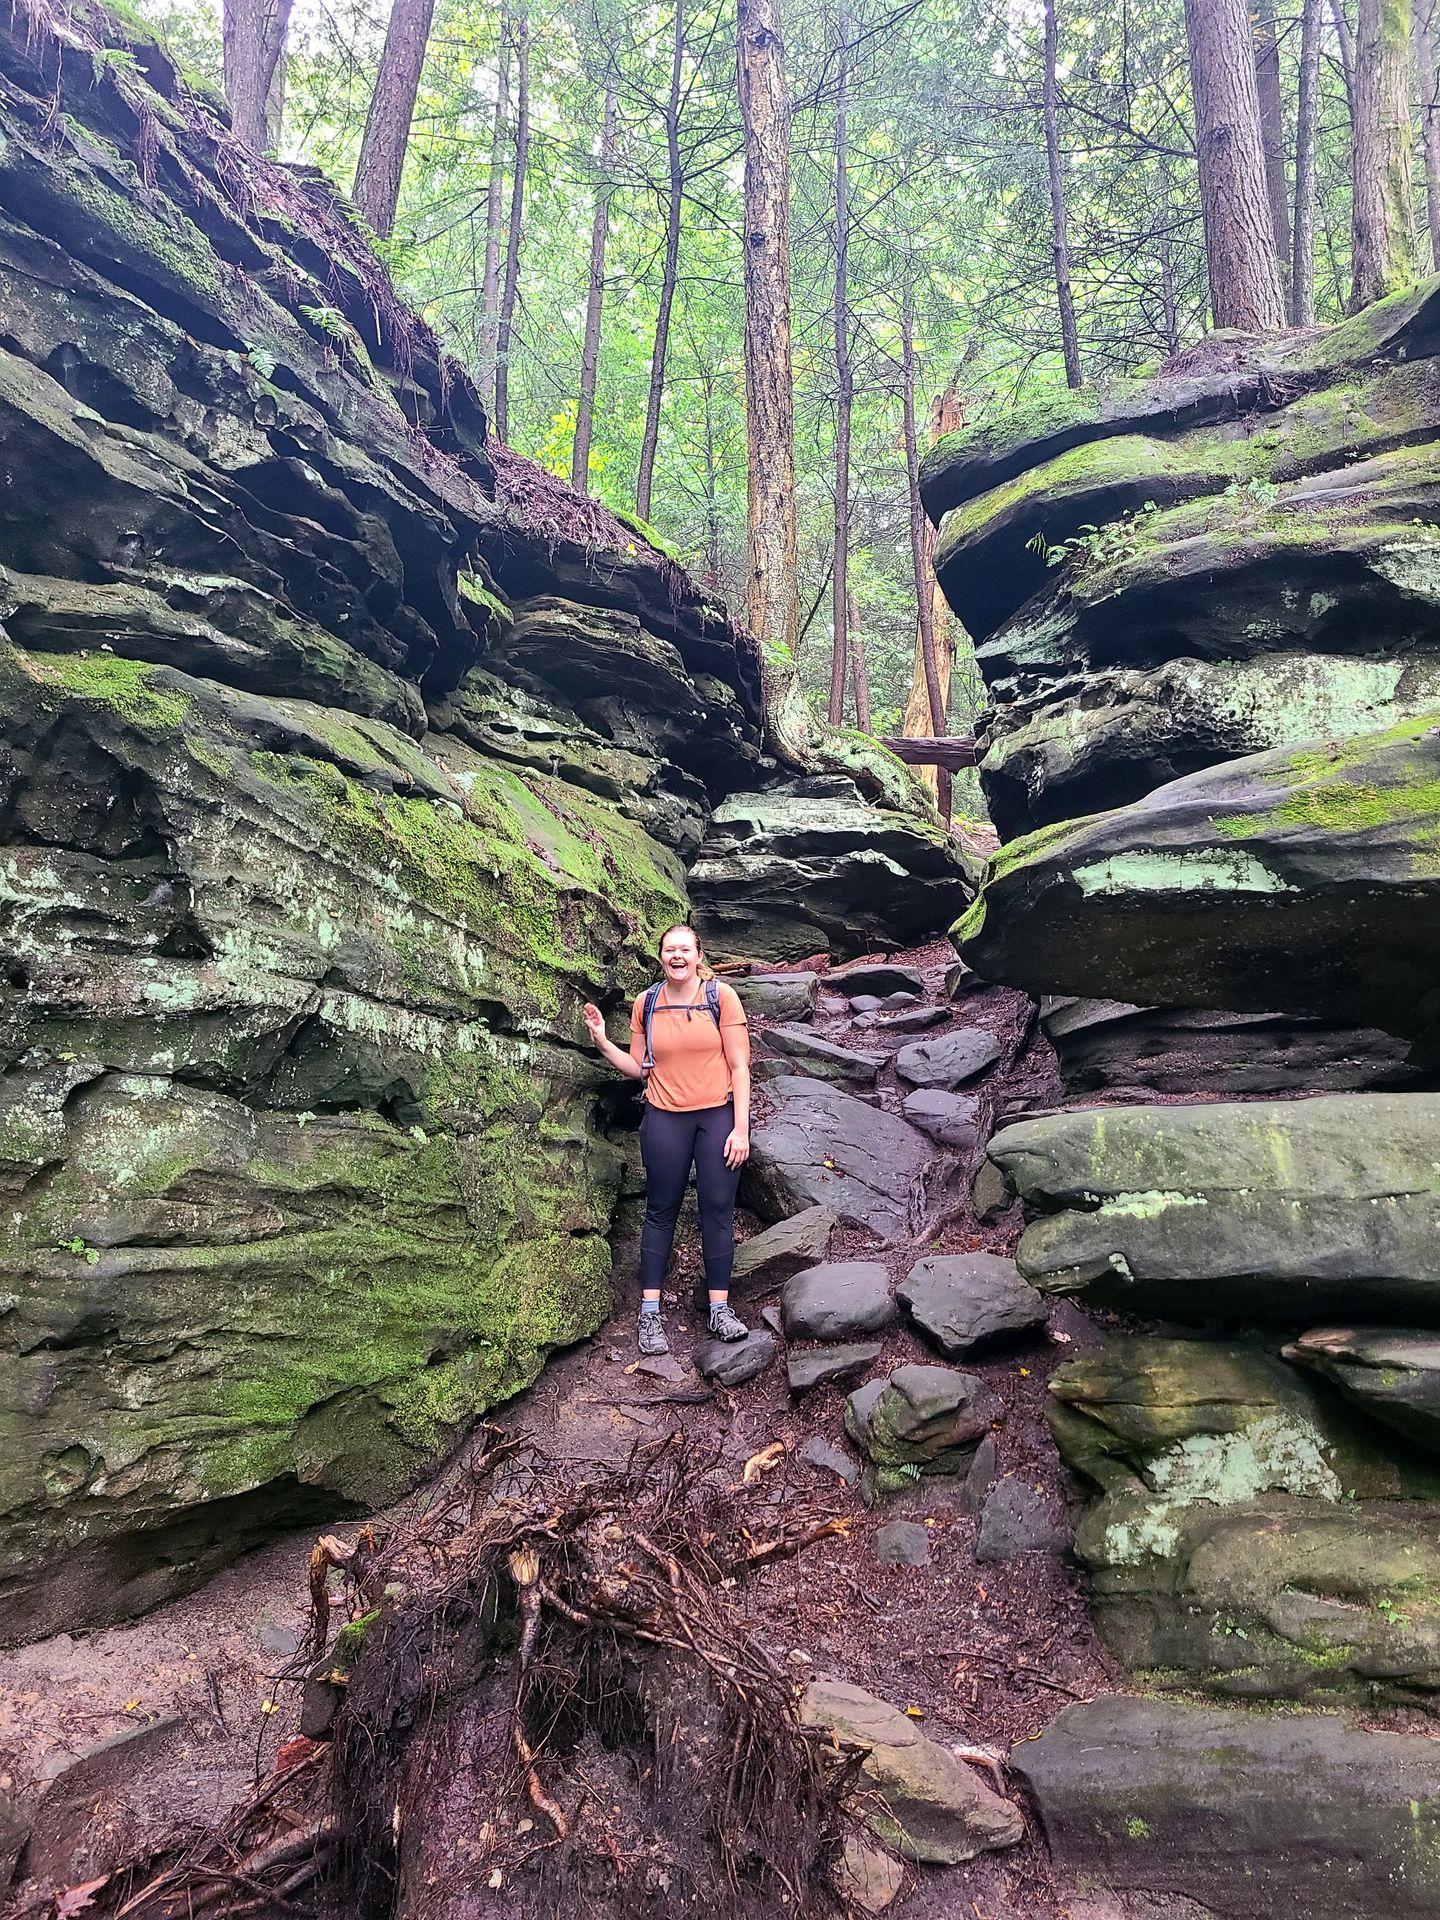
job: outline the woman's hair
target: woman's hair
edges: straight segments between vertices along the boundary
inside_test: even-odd
[[[690,922],[671,923],[664,929],[657,943],[657,958],[662,951],[665,942],[674,932],[684,932],[690,934],[696,944],[697,954],[702,956],[698,971],[700,978],[707,979],[713,977],[712,971],[703,958],[703,946],[697,930]]]

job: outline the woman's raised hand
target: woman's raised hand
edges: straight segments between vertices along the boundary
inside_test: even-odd
[[[594,1003],[585,1003],[583,1010],[583,1017],[592,1039],[598,1042],[605,1034],[605,1021],[601,1010]]]

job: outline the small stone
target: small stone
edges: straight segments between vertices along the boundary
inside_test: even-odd
[[[992,1432],[984,1436],[977,1446],[961,1491],[958,1506],[961,1513],[972,1517],[980,1514],[998,1471],[998,1444]]]
[[[932,1039],[913,1043],[903,1048],[896,1057],[896,1071],[902,1079],[913,1085],[955,1089],[974,1079],[996,1063],[1002,1055],[1001,1042],[985,1028],[958,1028]]]
[[[775,1358],[778,1349],[775,1337],[765,1330],[753,1330],[742,1341],[728,1342],[707,1338],[696,1342],[691,1357],[702,1376],[728,1386],[741,1384],[755,1377]]]
[[[691,1378],[690,1373],[673,1354],[640,1358],[633,1368],[636,1374],[658,1379],[670,1385],[680,1385]]]
[[[971,1148],[977,1143],[982,1117],[981,1103],[978,1097],[937,1088],[921,1088],[908,1094],[902,1104],[902,1113],[907,1120],[921,1128],[939,1143],[963,1151]]]
[[[298,1651],[300,1644],[299,1636],[291,1628],[264,1621],[259,1628],[258,1637],[261,1646],[266,1652],[287,1657]]]
[[[909,1566],[923,1566],[929,1561],[931,1548],[930,1533],[922,1524],[911,1521],[897,1520],[881,1526],[874,1535],[873,1544],[874,1557],[878,1563]]]
[[[834,1341],[882,1330],[893,1323],[897,1315],[886,1268],[877,1262],[843,1261],[822,1263],[793,1276],[786,1284],[780,1297],[786,1338]]]
[[[945,1024],[951,1016],[946,1008],[921,1006],[894,1014],[884,1021],[884,1030],[888,1032],[905,1033],[928,1031]]]
[[[858,1468],[850,1456],[831,1442],[817,1435],[809,1437],[801,1449],[801,1458],[815,1467],[835,1473],[845,1484],[852,1485],[858,1477]]]
[[[836,1214],[826,1207],[818,1205],[806,1208],[763,1230],[736,1247],[731,1290],[742,1297],[750,1297],[782,1284],[794,1274],[823,1260],[838,1222]]]
[[[857,1014],[872,1014],[878,1012],[885,1003],[879,996],[861,993],[854,996],[849,1003],[853,1012]]]
[[[948,1357],[961,1357],[975,1349],[1033,1333],[1046,1323],[1046,1299],[1025,1281],[1013,1260],[994,1254],[980,1253],[956,1256],[928,1257],[916,1262],[897,1290],[897,1298],[925,1339]]]
[[[1030,1483],[1013,1474],[997,1480],[983,1506],[975,1549],[976,1563],[1005,1562],[1031,1551],[1058,1553],[1069,1543],[1066,1532],[1053,1518],[1044,1495]]]
[[[893,1903],[904,1885],[905,1867],[892,1853],[854,1833],[847,1835],[832,1875],[837,1890],[850,1905],[868,1915],[880,1914]]]
[[[798,1395],[821,1385],[841,1381],[863,1370],[877,1359],[881,1350],[879,1343],[860,1343],[834,1346],[801,1352],[792,1351],[787,1357],[787,1371],[790,1393]]]
[[[762,1311],[760,1316],[763,1323],[776,1337],[783,1337],[783,1323],[778,1305],[768,1305]]]
[[[918,996],[923,992],[923,978],[915,968],[891,963],[868,963],[849,967],[842,971],[828,973],[825,982],[827,988],[847,995],[853,1005],[857,996],[885,996],[900,992]]]
[[[921,996],[917,993],[905,991],[898,991],[881,996],[880,1007],[886,1011],[912,1008],[920,1004]]]
[[[981,1163],[972,1184],[971,1207],[977,1221],[983,1224],[991,1222],[1014,1204],[1015,1197],[999,1167],[988,1158]]]

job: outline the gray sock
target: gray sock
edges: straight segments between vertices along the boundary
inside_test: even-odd
[[[659,1315],[661,1303],[657,1301],[642,1299],[638,1310],[640,1316],[652,1315]]]

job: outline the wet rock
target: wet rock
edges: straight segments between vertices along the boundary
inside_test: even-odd
[[[980,1224],[989,1224],[1008,1211],[1015,1202],[1015,1195],[1000,1168],[987,1157],[978,1168],[971,1185],[971,1208]]]
[[[875,1559],[881,1564],[923,1566],[929,1561],[931,1549],[930,1533],[922,1523],[898,1520],[887,1523],[876,1530],[872,1543]]]
[[[767,1029],[764,1036],[764,1045],[787,1057],[790,1063],[784,1071],[806,1073],[822,1079],[873,1085],[886,1058],[884,1054],[861,1052],[801,1031],[780,1026]]]
[[[983,1110],[977,1096],[960,1094],[937,1088],[922,1088],[907,1094],[902,1104],[902,1114],[911,1123],[921,1128],[940,1144],[964,1152],[977,1145]]]
[[[827,987],[844,995],[853,1002],[857,995],[881,998],[899,992],[920,996],[924,990],[923,978],[916,969],[896,963],[867,963],[828,973],[826,977]]]
[[[997,1038],[986,1030],[977,1028],[961,1028],[930,1040],[912,1043],[901,1049],[896,1057],[896,1070],[900,1077],[914,1086],[955,1089],[978,1077],[1001,1058],[1002,1048]]]
[[[1356,1094],[1290,1102],[1105,1109],[1023,1122],[995,1135],[988,1152],[1030,1206],[1044,1211],[1025,1232],[1016,1258],[1025,1277],[1046,1293],[1077,1293],[1098,1304],[1178,1318],[1314,1321],[1320,1311],[1415,1325],[1440,1324],[1440,1283],[1435,1264],[1434,1140],[1440,1125],[1440,1095]]]
[[[962,1488],[959,1503],[959,1510],[968,1516],[978,1517],[998,1474],[998,1445],[993,1433],[988,1433],[980,1441],[976,1448]]]
[[[1316,1329],[1283,1349],[1284,1359],[1315,1371],[1335,1384],[1358,1406],[1428,1450],[1440,1450],[1440,1337],[1432,1332],[1362,1328],[1349,1329]]]
[[[741,1297],[752,1297],[782,1284],[791,1275],[823,1260],[838,1221],[836,1215],[827,1207],[812,1206],[781,1220],[736,1247],[732,1279],[734,1292]]]
[[[878,1358],[881,1348],[879,1343],[855,1343],[808,1351],[791,1351],[787,1357],[788,1384],[792,1394],[799,1395],[825,1384],[838,1383],[861,1371]]]
[[[1440,1905],[1440,1744],[1424,1737],[1365,1731],[1328,1716],[1225,1711],[1153,1699],[1110,1696],[1066,1707],[1037,1740],[1020,1741],[1009,1762],[1033,1794],[1050,1850],[1060,1870],[1101,1890],[1185,1897],[1226,1920],[1372,1920],[1380,1911],[1399,1920],[1422,1920]]]
[[[766,1330],[753,1330],[742,1340],[728,1342],[707,1338],[696,1342],[692,1352],[693,1362],[703,1377],[726,1386],[742,1384],[758,1375],[775,1357],[778,1349],[775,1337]]]
[[[811,1435],[801,1448],[801,1457],[810,1464],[835,1474],[846,1484],[852,1484],[859,1478],[859,1470],[853,1459],[833,1443],[817,1435]]]
[[[981,1253],[957,1256],[928,1256],[913,1265],[895,1296],[926,1340],[949,1357],[958,1357],[979,1348],[1032,1333],[1045,1324],[1047,1309],[1045,1298],[1022,1277],[1014,1262],[999,1255]]]
[[[837,1890],[845,1900],[864,1914],[873,1915],[884,1912],[895,1900],[904,1885],[905,1871],[903,1863],[887,1850],[853,1833],[846,1836],[833,1876]]]
[[[741,1200],[763,1218],[772,1221],[814,1204],[827,1205],[842,1221],[871,1229],[883,1242],[923,1229],[948,1202],[950,1172],[936,1164],[933,1144],[920,1130],[832,1085],[795,1075],[768,1082],[764,1092],[772,1110],[752,1128],[751,1157],[741,1178]]]
[[[882,1496],[903,1490],[923,1474],[962,1475],[969,1471],[977,1444],[988,1430],[995,1410],[992,1398],[980,1377],[954,1369],[924,1365],[904,1365],[886,1380],[868,1383],[849,1397],[845,1415],[847,1432],[872,1462],[874,1492]]]
[[[797,1021],[810,1019],[813,1013],[818,976],[812,972],[797,971],[771,974],[755,973],[730,980],[748,1014],[775,1021]]]
[[[1056,1521],[1047,1497],[1031,1483],[1015,1475],[1006,1475],[995,1482],[983,1504],[974,1555],[977,1563],[1006,1562],[1028,1552],[1060,1553],[1071,1538],[1065,1528]]]
[[[973,1858],[980,1852],[1014,1845],[1023,1837],[1024,1823],[1016,1807],[980,1782],[978,1776],[898,1709],[857,1687],[838,1681],[820,1678],[807,1687],[800,1709],[803,1722],[826,1729],[844,1744],[869,1750],[861,1768],[861,1782],[881,1804],[861,1798],[862,1814],[878,1837],[908,1860],[949,1865]]]
[[[911,1033],[928,1031],[946,1024],[950,1017],[948,1010],[942,1007],[920,1007],[897,1013],[884,1022],[884,1032]]]
[[[673,1353],[657,1356],[643,1357],[634,1363],[634,1374],[658,1380],[668,1385],[678,1386],[694,1378]]]
[[[954,918],[956,902],[971,890],[972,878],[963,850],[937,819],[869,803],[849,777],[827,776],[796,779],[760,792],[733,793],[716,808],[688,884],[712,951],[775,960],[799,960],[823,950],[843,958],[878,949],[908,947],[931,939]]]
[[[876,1261],[825,1262],[795,1275],[785,1284],[780,1303],[787,1339],[844,1340],[851,1336],[880,1331],[892,1324],[897,1316],[886,1268]]]

